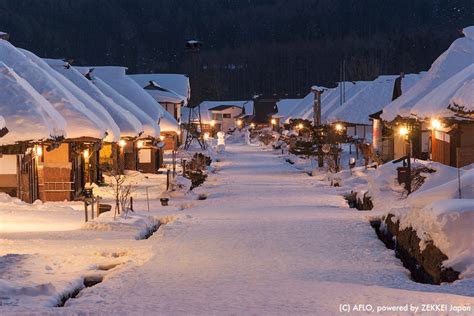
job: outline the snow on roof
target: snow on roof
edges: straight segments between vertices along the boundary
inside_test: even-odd
[[[139,120],[131,113],[118,105],[110,98],[106,96],[89,80],[73,67],[69,65],[61,60],[53,59],[44,59],[53,69],[61,74],[68,79],[96,102],[103,106],[118,126],[120,130],[120,136],[125,137],[129,136],[134,137],[143,132],[143,127]]]
[[[224,105],[225,106],[235,106],[245,108],[245,114],[249,115],[253,114],[253,101],[204,101],[200,103],[201,115],[201,119],[204,124],[210,124],[212,118],[210,109],[215,107]],[[189,109],[188,107],[182,107],[182,122],[188,122]]]
[[[295,109],[295,107],[304,99],[282,99],[277,102],[278,113],[272,116],[282,118],[283,120],[284,121],[290,112]]]
[[[0,112],[2,116],[0,120],[0,128],[7,127],[9,131],[6,135],[0,138],[0,145],[6,145],[21,141],[48,139],[52,137],[63,136],[66,123],[64,119],[45,98],[38,93],[30,84],[2,62],[0,62],[0,84],[2,88],[0,91]]]
[[[67,123],[66,130],[66,135],[68,138],[91,137],[100,139],[105,136],[105,128],[103,128],[103,123],[94,113],[89,110],[59,82],[47,72],[42,69],[35,63],[7,41],[0,40],[0,60],[13,69],[17,74],[23,78],[38,92],[53,105],[56,110],[63,116]]]
[[[144,88],[146,92],[150,94],[154,99],[160,103],[175,103],[177,104],[182,103],[184,106],[187,105],[188,99],[186,96],[181,95],[173,90],[162,85],[153,80],[150,80],[146,82],[142,82],[141,77],[137,77],[133,75],[129,76],[129,77],[135,80],[138,84]]]
[[[179,130],[179,124],[173,116],[167,111],[165,111],[163,116],[160,121],[160,128],[162,132],[178,132]]]
[[[124,109],[131,112],[140,122],[142,125],[144,133],[144,136],[159,137],[160,133],[160,128],[157,122],[156,122],[135,104],[126,98],[102,80],[98,78],[93,77],[93,82],[100,91],[105,95],[113,100],[113,101]],[[78,70],[82,70],[86,70],[86,68],[80,69]],[[86,74],[88,71],[88,67],[87,69]]]
[[[463,86],[457,91],[451,99],[450,102],[450,106],[452,106],[460,108],[466,111],[474,111],[474,79],[465,82]]]
[[[328,114],[340,106],[340,90],[339,88],[340,82],[337,87],[331,89],[319,87],[323,91],[321,95],[321,113],[323,121],[325,120]],[[306,119],[312,121],[314,116],[313,109],[314,97],[314,93],[310,91],[302,100],[288,115],[285,120],[286,124],[291,119]],[[356,82],[345,82],[345,90],[346,100],[349,100],[354,95],[367,86],[370,82],[362,81]]]
[[[340,106],[336,107],[326,115],[325,119],[329,122],[339,121],[351,123],[370,124],[369,115],[381,110],[385,105],[391,102],[394,88],[394,83],[397,76],[380,76],[364,88],[350,98]]]
[[[384,108],[381,118],[387,121],[393,121],[397,116],[408,117],[411,115],[411,110],[415,104],[449,78],[474,62],[474,26],[463,29],[465,37],[455,40],[447,50],[435,60],[431,67],[424,77],[416,83],[416,85],[406,93],[404,93],[398,98]]]
[[[125,97],[135,104],[152,118],[154,121],[158,122],[164,113],[164,110],[158,102],[151,96],[138,84],[128,76],[126,74],[126,67],[106,66],[102,66],[100,67],[88,67],[90,68],[94,68],[93,75],[101,79]]]
[[[412,107],[411,114],[421,118],[444,117],[454,117],[456,113],[447,108],[450,106],[461,105],[465,105],[468,111],[474,110],[473,85],[474,79],[474,63],[473,63],[441,84],[434,90],[427,94]],[[456,100],[462,104],[455,103]]]
[[[186,99],[185,104],[190,99],[191,95],[191,91],[189,79],[187,75],[181,74],[134,74],[129,76],[141,86],[144,87],[148,85],[149,81],[154,81],[159,85],[176,93],[181,96],[184,96]]]
[[[101,122],[103,127],[105,127],[108,134],[105,140],[108,141],[118,141],[120,138],[120,129],[112,117],[103,106],[93,99],[85,92],[60,73],[56,71],[43,60],[34,54],[26,50],[20,49],[23,53],[42,69],[47,72],[58,81],[89,110],[94,113]],[[56,63],[63,63],[57,60]],[[63,64],[58,67],[62,67],[64,63]]]

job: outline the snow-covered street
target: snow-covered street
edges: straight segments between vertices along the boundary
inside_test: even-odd
[[[297,170],[272,151],[244,145],[231,145],[216,164],[217,171],[196,192],[208,194],[208,200],[194,201],[183,211],[178,220],[161,228],[148,240],[129,242],[132,252],[146,251],[151,258],[143,264],[131,264],[105,277],[102,283],[82,291],[79,297],[69,300],[65,307],[44,310],[55,313],[91,312],[95,313],[148,315],[157,314],[303,314],[323,315],[340,313],[341,304],[371,304],[374,309],[386,306],[412,304],[420,307],[425,304],[474,305],[472,287],[461,282],[440,286],[419,284],[410,280],[409,273],[395,256],[393,251],[386,249],[370,226],[365,213],[348,208],[344,199],[326,184]],[[19,306],[4,308],[9,312],[41,310]]]

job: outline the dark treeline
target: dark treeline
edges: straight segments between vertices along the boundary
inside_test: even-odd
[[[352,80],[370,80],[378,75],[426,70],[435,58],[456,38],[461,36],[460,29],[474,22],[474,0],[178,0],[0,0],[0,30],[11,34],[11,42],[17,46],[26,48],[43,57],[74,59],[76,65],[127,65],[131,73],[142,72],[185,72],[191,75],[195,102],[206,98],[239,99],[248,98],[254,93],[286,93],[290,96],[304,95],[312,84],[333,86],[339,78],[339,62],[345,58],[347,65],[347,79]],[[183,48],[187,39],[199,39],[204,43],[200,53],[193,57]]]

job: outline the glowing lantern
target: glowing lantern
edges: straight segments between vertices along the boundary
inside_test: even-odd
[[[89,157],[89,149],[86,149],[83,151],[83,155],[84,159],[88,159]]]
[[[239,119],[237,120],[237,124],[240,128],[241,127],[243,123],[241,119]]]
[[[277,123],[276,119],[272,118],[274,119],[271,119],[271,123],[272,125],[276,125]]]
[[[42,157],[43,151],[41,146],[40,146],[35,146],[35,152],[36,156],[40,157],[41,155]]]
[[[121,148],[122,146],[122,148],[126,146],[126,141],[122,139],[118,142],[118,143]]]
[[[341,132],[344,128],[342,124],[339,123],[335,125],[335,127],[336,131]]]
[[[210,124],[212,128],[213,127],[214,127],[216,123],[215,120],[211,120]]]
[[[142,148],[144,145],[144,141],[141,140],[137,142],[137,146],[138,148]]]
[[[409,133],[409,131],[407,127],[405,126],[401,126],[399,129],[399,135],[404,136],[408,135]]]
[[[440,120],[436,119],[432,119],[431,121],[431,125],[432,129],[436,130],[441,128],[442,126],[442,124]]]

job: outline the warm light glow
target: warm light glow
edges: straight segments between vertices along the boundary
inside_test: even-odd
[[[165,136],[161,135],[160,137],[160,141],[164,141],[165,140]]]
[[[181,131],[179,129],[177,132],[178,137],[179,136],[181,135]]]
[[[204,140],[208,140],[210,136],[210,135],[207,131],[205,134],[204,132],[203,138],[204,136]]]
[[[122,148],[126,146],[126,141],[122,139],[118,142],[118,143],[121,148],[122,146]]]
[[[89,149],[85,149],[83,152],[83,157],[86,159],[90,158],[89,157]]]
[[[339,132],[343,130],[344,128],[342,124],[339,123],[335,125],[335,126],[336,131],[340,131]]]
[[[239,119],[237,120],[237,124],[240,128],[241,127],[243,123],[241,119]]]
[[[214,127],[216,123],[216,121],[215,120],[211,120],[210,124],[212,128],[213,127]]]
[[[35,148],[35,152],[36,156],[40,157],[41,155],[42,157],[43,151],[41,146],[36,146]]]
[[[272,125],[276,125],[277,122],[276,119],[271,119],[271,123]]]
[[[301,122],[299,125],[298,123],[298,128],[301,129],[305,128],[304,127],[304,126]]]
[[[255,126],[255,123],[252,123],[250,124],[251,128],[255,128],[256,124]]]
[[[409,133],[409,131],[407,127],[405,126],[401,126],[399,129],[399,135],[404,136],[408,135]]]
[[[436,119],[432,119],[431,121],[431,125],[432,129],[436,130],[441,128],[442,126],[442,124],[440,120]]]
[[[138,148],[142,148],[144,145],[145,144],[144,141],[141,140],[137,142],[137,146]]]

